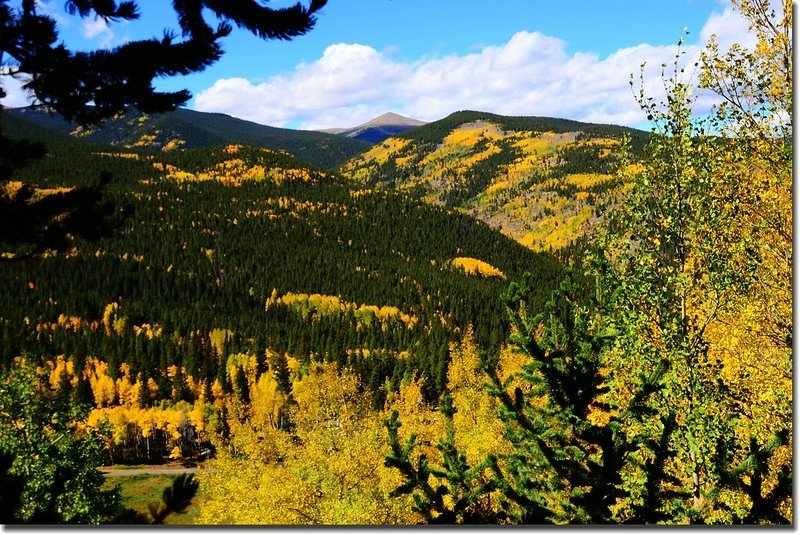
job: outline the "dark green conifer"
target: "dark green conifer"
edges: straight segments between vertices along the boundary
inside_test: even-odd
[[[497,523],[507,518],[504,512],[487,509],[485,497],[498,488],[488,469],[496,460],[492,456],[474,466],[468,466],[465,454],[457,449],[453,424],[454,407],[451,396],[447,393],[442,396],[440,409],[445,419],[445,435],[436,445],[442,456],[442,467],[432,466],[424,454],[418,455],[416,461],[411,460],[416,443],[416,435],[412,433],[403,445],[398,438],[398,430],[401,425],[397,411],[393,411],[389,419],[385,422],[389,435],[389,442],[392,452],[385,460],[386,466],[398,469],[406,479],[405,483],[393,491],[392,496],[411,494],[414,501],[413,510],[423,516],[428,524],[478,524]],[[433,478],[442,478],[447,484],[436,484]]]
[[[278,385],[278,391],[287,396],[291,395],[292,392],[290,371],[285,354],[277,353],[270,359],[270,368],[275,379]]]
[[[245,404],[250,403],[250,390],[247,378],[243,368],[237,366],[234,384],[234,388],[240,400]]]
[[[188,386],[186,375],[185,375],[181,366],[176,366],[176,372],[172,382],[172,400],[174,404],[181,401],[193,402],[193,396],[191,391]]]
[[[790,524],[791,520],[783,515],[779,507],[792,495],[792,477],[791,466],[787,464],[778,467],[776,481],[771,487],[765,484],[765,480],[773,471],[770,464],[778,448],[787,444],[789,439],[789,431],[785,429],[774,434],[766,444],[760,444],[756,438],[751,438],[748,455],[738,464],[731,466],[732,445],[721,442],[718,446],[714,464],[718,471],[721,487],[740,491],[749,498],[750,504],[744,514],[734,514],[737,523],[752,524],[762,523],[775,524]]]

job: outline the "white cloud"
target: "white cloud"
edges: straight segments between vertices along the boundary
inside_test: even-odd
[[[85,18],[81,20],[83,37],[88,40],[97,42],[98,46],[104,48],[108,48],[120,41],[104,18],[96,17],[94,18]]]
[[[727,51],[733,43],[737,43],[748,49],[752,49],[755,45],[755,36],[748,31],[749,24],[747,20],[742,17],[730,8],[726,8],[722,13],[713,13],[709,18],[700,33],[700,42],[707,43],[710,39],[712,35],[716,36],[720,51]]]
[[[631,73],[638,80],[640,65],[646,63],[645,88],[648,94],[657,98],[664,92],[660,76],[662,63],[671,64],[677,51],[677,46],[656,46],[644,44],[619,50],[604,59],[590,52],[567,53],[567,44],[563,40],[536,32],[521,31],[515,34],[505,44],[485,46],[462,55],[451,55],[408,61],[396,60],[392,50],[380,51],[364,44],[342,43],[329,46],[320,58],[259,83],[242,78],[221,79],[196,95],[194,109],[221,112],[265,124],[313,129],[357,124],[387,111],[392,111],[423,120],[437,120],[459,109],[474,109],[509,115],[542,115],[637,126],[645,123],[645,117],[637,105],[628,82]],[[692,66],[710,35],[716,34],[722,49],[749,36],[746,22],[728,7],[711,15],[698,36],[697,44],[684,45],[683,65]],[[81,20],[83,36],[104,47],[120,41],[104,20],[91,18]],[[25,105],[27,100],[18,83],[3,76],[2,82],[10,96],[2,101],[2,105]],[[705,96],[698,101],[706,109],[712,101]],[[42,7],[50,7],[48,3],[38,0]]]
[[[386,88],[399,88],[413,72],[408,65],[393,62],[381,53],[370,47],[358,44],[336,44],[327,48],[320,59],[308,64],[300,64],[291,74],[275,76],[261,84],[254,84],[242,78],[219,79],[213,86],[197,95],[197,109],[219,111],[269,124],[285,124],[291,121],[311,121],[322,114],[333,113],[332,120],[341,115],[343,119],[361,115],[354,109],[360,109],[362,113],[369,113],[370,105],[382,102],[389,96],[386,92]],[[241,114],[243,104],[247,111]]]
[[[98,17],[93,20],[87,19],[82,20],[83,36],[88,39],[92,39],[102,34],[107,35],[113,33],[105,20]]]
[[[261,123],[279,126],[294,125],[310,129],[353,125],[389,110],[424,120],[437,120],[458,109],[473,109],[511,115],[541,115],[629,125],[642,125],[645,119],[634,98],[629,84],[630,74],[634,74],[637,83],[641,64],[646,63],[645,85],[648,95],[657,97],[664,92],[660,76],[664,62],[670,67],[678,50],[676,46],[655,46],[644,44],[619,50],[605,59],[586,52],[567,54],[565,41],[537,32],[522,31],[512,36],[507,43],[497,46],[485,46],[477,52],[404,62],[392,59],[391,55],[362,44],[336,44],[328,47],[318,60],[298,66],[294,71],[271,77],[259,84],[241,78],[223,79],[196,95],[195,110],[222,112]],[[710,16],[699,36],[698,44],[683,45],[682,65],[692,66],[711,34],[716,34],[723,48],[747,35],[747,24],[729,8]],[[699,102],[706,108],[710,101],[704,97]]]
[[[0,105],[11,108],[16,107],[21,107],[29,105],[36,100],[30,96],[28,91],[26,91],[21,87],[28,79],[25,75],[13,76],[8,74],[9,71],[7,67],[0,67],[0,85],[5,91],[7,96],[0,101]]]

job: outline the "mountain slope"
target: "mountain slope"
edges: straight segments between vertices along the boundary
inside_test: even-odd
[[[114,175],[107,194],[128,216],[115,236],[95,243],[79,243],[76,249],[27,263],[0,262],[0,342],[5,358],[24,353],[50,359],[63,353],[102,357],[112,369],[123,364],[160,384],[170,379],[169,366],[182,365],[196,381],[225,377],[226,363],[242,354],[251,355],[264,367],[266,354],[290,354],[299,361],[334,360],[356,371],[381,405],[389,384],[396,386],[407,372],[427,376],[425,397],[436,400],[447,378],[448,345],[472,323],[482,348],[497,349],[509,330],[499,295],[510,281],[531,270],[539,283],[542,303],[561,275],[561,266],[551,255],[534,253],[467,215],[422,203],[402,194],[361,189],[338,176],[315,169],[282,152],[242,145],[159,152],[94,145],[58,135],[48,142],[51,155],[19,173],[18,179],[52,188],[93,181],[103,169]]]
[[[344,165],[340,172],[357,183],[407,192],[430,203],[460,209],[535,250],[563,249],[590,232],[621,187],[612,177],[618,165],[614,149],[620,145],[623,134],[628,136],[635,151],[641,148],[648,134],[630,128],[540,117],[507,117],[481,112],[463,111],[387,139]]]
[[[285,150],[303,161],[324,169],[334,169],[346,161],[367,149],[369,145],[356,139],[317,132],[275,128],[235,118],[224,114],[199,112],[186,109],[150,116],[134,112],[130,112],[99,127],[88,130],[76,130],[75,125],[49,113],[40,106],[5,110],[5,112],[63,132],[71,132],[92,142],[120,146],[149,147],[165,150],[177,147],[194,148],[233,143],[245,143],[277,150]]]

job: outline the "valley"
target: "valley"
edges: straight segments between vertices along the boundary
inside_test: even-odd
[[[107,195],[123,216],[111,236],[94,243],[78,243],[63,253],[48,252],[42,260],[15,260],[8,250],[2,272],[3,355],[32,355],[56,369],[72,369],[74,383],[90,377],[86,398],[100,408],[132,403],[143,409],[164,401],[223,400],[214,388],[230,388],[240,369],[257,377],[281,361],[305,366],[315,362],[334,362],[355,371],[377,409],[408,377],[425,376],[424,399],[433,403],[446,385],[448,345],[459,340],[468,327],[474,326],[476,341],[489,351],[499,352],[509,328],[498,297],[508,281],[533,271],[541,284],[537,302],[543,303],[560,278],[564,268],[551,254],[535,253],[464,214],[417,200],[406,194],[368,189],[332,173],[313,168],[284,152],[235,144],[209,148],[164,150],[96,145],[53,133],[22,120],[6,123],[6,132],[35,135],[48,142],[50,155],[20,175],[43,189],[86,183],[93,168],[114,174]],[[164,442],[143,452],[120,445],[117,460],[154,462],[170,451]],[[102,384],[118,385],[104,394]]]

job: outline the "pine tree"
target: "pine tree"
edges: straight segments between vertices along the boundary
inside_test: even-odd
[[[602,279],[603,263],[598,261],[595,294],[568,275],[541,313],[534,315],[532,278],[527,275],[521,284],[512,283],[504,296],[515,331],[510,342],[529,358],[520,371],[503,381],[498,374],[496,358],[484,352],[481,363],[489,379],[489,391],[499,402],[499,415],[505,425],[505,436],[513,448],[509,454],[493,453],[471,467],[456,446],[452,425],[453,408],[446,394],[440,407],[446,420],[446,434],[437,447],[442,454],[442,467],[435,467],[423,454],[413,461],[414,435],[401,445],[397,432],[400,424],[395,413],[386,423],[392,452],[385,463],[400,470],[406,480],[394,493],[414,495],[416,509],[428,522],[519,523],[653,523],[667,520],[661,506],[679,496],[667,488],[676,481],[664,469],[674,452],[667,446],[675,430],[673,414],[656,414],[648,402],[659,389],[665,368],[659,366],[632,385],[633,394],[628,400],[609,399],[607,384],[610,372],[604,367],[603,354],[618,334],[606,321],[605,301],[613,298],[612,285]],[[650,441],[645,433],[630,433],[639,425],[651,424],[662,430],[662,441]],[[483,499],[494,490],[500,493],[500,512],[480,507]]]
[[[77,374],[77,383],[73,391],[73,403],[79,404],[87,406],[91,406],[94,400],[90,382],[86,379],[82,373]]]
[[[246,404],[250,403],[250,388],[246,374],[243,368],[237,365],[234,383],[234,389],[242,403]]]
[[[273,375],[278,385],[278,391],[286,396],[290,396],[292,392],[291,387],[291,378],[287,360],[285,355],[280,353],[276,353],[270,358],[269,365]]]
[[[137,379],[138,388],[137,397],[137,405],[140,409],[144,409],[150,406],[150,397],[149,390],[147,384],[147,378],[144,373],[139,372]]]
[[[531,281],[528,277],[519,285],[513,282],[504,296],[515,330],[510,340],[530,359],[519,372],[505,381],[501,380],[491,359],[484,356],[484,365],[491,382],[490,392],[501,402],[500,416],[506,424],[506,436],[513,445],[512,453],[505,457],[496,473],[506,508],[515,521],[526,523],[616,523],[624,521],[649,522],[657,520],[657,512],[643,511],[635,497],[643,495],[643,488],[661,478],[660,470],[671,452],[657,451],[640,437],[625,432],[634,422],[657,421],[666,430],[671,416],[655,414],[645,403],[658,389],[665,368],[656,367],[632,386],[633,394],[627,402],[608,398],[608,372],[604,367],[603,353],[617,334],[604,317],[605,302],[613,296],[598,272],[594,296],[589,287],[579,285],[568,276],[540,314],[531,314]],[[627,517],[616,512],[622,503],[632,511]],[[521,381],[524,386],[508,391],[514,380]],[[650,459],[651,464],[637,463],[636,458]]]
[[[398,430],[401,425],[398,416],[398,411],[394,410],[385,424],[389,434],[389,444],[393,452],[385,458],[385,466],[398,469],[407,481],[392,492],[393,497],[411,493],[414,500],[413,511],[419,513],[430,524],[482,524],[497,523],[507,519],[505,513],[483,508],[481,499],[498,488],[496,483],[490,476],[488,468],[496,465],[496,459],[492,456],[473,466],[468,465],[465,454],[457,448],[453,420],[455,410],[450,394],[444,393],[440,409],[445,421],[445,436],[439,440],[436,447],[442,455],[442,467],[438,468],[431,465],[426,456],[421,453],[413,463],[411,456],[416,445],[416,435],[412,433],[403,445],[399,439]]]
[[[181,401],[193,402],[192,394],[188,386],[186,377],[181,366],[176,366],[176,372],[173,378],[172,393],[172,399],[173,403],[177,403]]]

